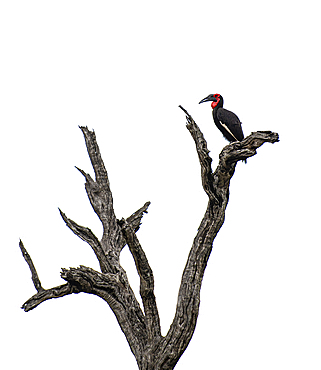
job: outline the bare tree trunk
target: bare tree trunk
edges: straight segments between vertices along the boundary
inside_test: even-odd
[[[138,210],[126,219],[117,220],[113,207],[113,200],[106,169],[102,160],[94,132],[85,127],[80,127],[84,135],[88,152],[95,174],[95,180],[82,170],[78,169],[86,179],[85,188],[91,204],[103,225],[103,235],[100,242],[90,229],[77,224],[60,211],[62,217],[67,226],[78,236],[90,245],[100,264],[100,272],[84,266],[76,268],[62,269],[61,276],[67,283],[47,290],[43,288],[30,256],[20,240],[20,248],[32,274],[32,279],[37,293],[25,302],[22,307],[26,312],[31,310],[46,300],[65,296],[69,294],[83,292],[97,295],[106,301],[115,315],[141,370],[173,369],[188,345],[194,332],[199,311],[200,293],[203,276],[212,248],[213,240],[223,224],[229,196],[229,184],[237,163],[256,154],[256,149],[266,142],[274,143],[278,141],[278,134],[267,131],[254,132],[242,141],[227,145],[222,151],[217,169],[212,173],[211,164],[212,160],[208,153],[207,144],[199,128],[190,115],[181,107],[186,114],[187,120],[187,127],[194,139],[201,167],[201,174],[203,187],[209,199],[207,208],[190,251],[183,274],[179,291],[175,316],[167,334],[162,336],[158,311],[154,291],[154,280],[152,270],[136,235],[143,215],[147,210],[150,203],[146,203]],[[125,271],[119,263],[120,252],[127,244],[132,255],[140,278],[140,293],[144,310],[142,310],[131,288]]]

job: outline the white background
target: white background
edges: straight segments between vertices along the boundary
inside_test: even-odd
[[[114,369],[136,369],[135,360],[110,308],[98,297],[81,294],[48,301],[27,314],[18,307],[35,293],[29,270],[17,246],[20,237],[32,257],[44,288],[64,284],[59,274],[61,267],[76,267],[81,264],[98,269],[98,263],[89,246],[74,235],[60,218],[58,207],[77,223],[91,228],[100,237],[102,228],[88,201],[83,184],[84,179],[74,166],[93,174],[79,125],[86,125],[95,131],[110,179],[117,218],[126,217],[150,200],[151,204],[138,235],[153,269],[163,334],[167,332],[174,314],[180,280],[189,250],[208,202],[201,186],[200,169],[193,141],[185,127],[185,115],[177,106],[182,104],[198,123],[208,142],[215,168],[221,150],[227,143],[213,124],[210,104],[197,105],[209,93],[222,93],[226,108],[236,113],[242,121],[245,135],[257,130],[271,130],[280,133],[280,143],[265,144],[247,164],[239,163],[232,181],[225,223],[215,241],[202,286],[199,318],[192,341],[177,365],[176,370],[201,368],[223,370],[246,369],[321,369],[321,324],[320,178],[320,27],[319,6],[316,1],[121,1],[7,1],[0,5],[1,227],[1,360],[5,369]],[[139,283],[131,257],[126,248],[120,257],[136,293]]]

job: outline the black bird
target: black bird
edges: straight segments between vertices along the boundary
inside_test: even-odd
[[[212,112],[213,116],[214,122],[217,127],[222,133],[225,138],[230,142],[241,141],[244,139],[244,135],[242,129],[241,123],[238,117],[234,113],[223,108],[223,97],[219,94],[211,94],[199,102],[199,104],[205,102],[212,101],[211,106],[213,110]]]

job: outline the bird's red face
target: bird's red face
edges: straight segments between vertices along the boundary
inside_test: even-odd
[[[221,95],[219,94],[213,94],[213,96],[216,100],[217,101],[212,101],[211,106],[213,110],[218,104],[221,100]]]
[[[220,94],[211,94],[199,102],[199,104],[205,102],[212,101],[211,106],[213,110],[221,101],[222,104],[223,99]]]

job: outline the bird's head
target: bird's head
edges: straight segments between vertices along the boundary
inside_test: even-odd
[[[212,102],[211,105],[212,109],[214,109],[216,107],[223,107],[223,97],[219,94],[210,94],[205,98],[200,101],[199,104],[202,103],[210,101]]]

